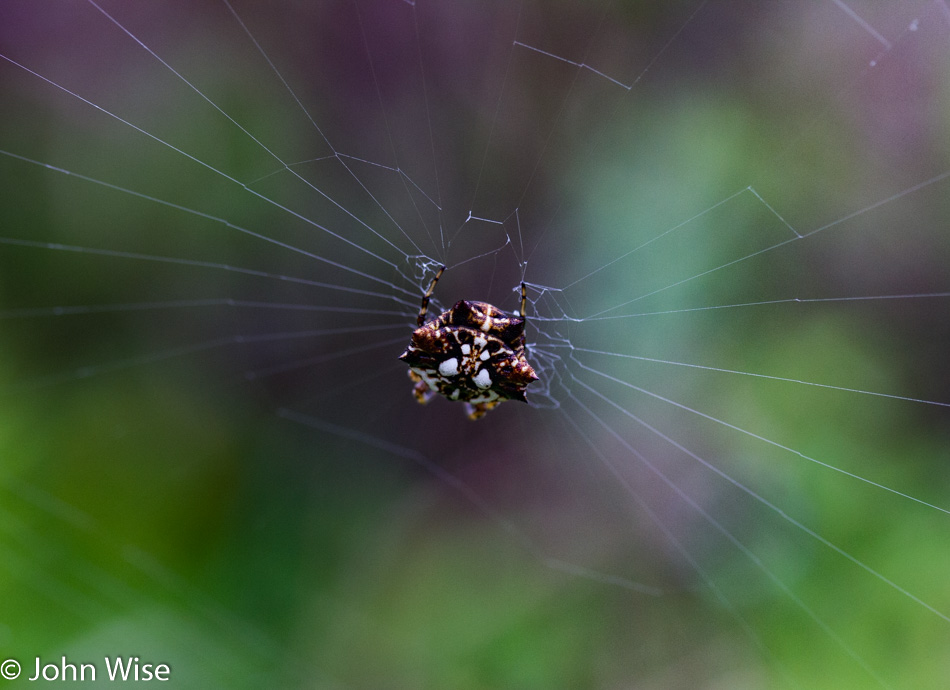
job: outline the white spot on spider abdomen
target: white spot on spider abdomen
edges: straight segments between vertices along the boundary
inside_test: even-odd
[[[480,355],[479,358],[481,361],[485,361],[489,359],[491,355],[490,354],[487,350],[483,350]]]
[[[456,376],[459,372],[459,361],[455,358],[451,358],[444,361],[439,364],[438,370],[441,375],[447,377],[451,377]]]
[[[476,386],[483,389],[491,387],[491,380],[489,372],[485,369],[480,369],[472,379]]]
[[[468,344],[462,344],[461,347],[461,351],[462,355],[466,356],[470,354],[471,352],[471,346]]]

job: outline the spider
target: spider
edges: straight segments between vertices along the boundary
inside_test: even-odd
[[[527,385],[539,378],[526,360],[525,327],[526,287],[522,281],[520,310],[510,315],[488,303],[462,300],[433,320],[425,324],[429,302],[437,283],[446,269],[444,265],[439,268],[423,297],[415,328],[407,349],[398,357],[410,366],[409,377],[415,384],[413,391],[417,401],[425,405],[437,392],[451,400],[464,402],[470,419],[477,420],[505,400],[517,400],[527,403],[525,392]]]

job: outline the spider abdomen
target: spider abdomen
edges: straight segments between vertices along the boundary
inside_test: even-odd
[[[488,303],[462,300],[430,322],[422,323],[429,297],[439,276],[440,270],[425,297],[419,319],[420,326],[412,333],[410,344],[400,357],[410,366],[410,378],[415,382],[414,393],[419,403],[426,403],[436,392],[452,400],[466,402],[471,419],[477,419],[504,400],[519,400],[526,403],[525,387],[539,378],[525,358],[525,322],[522,315],[509,315]]]

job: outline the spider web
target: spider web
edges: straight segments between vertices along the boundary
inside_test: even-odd
[[[127,653],[170,665],[181,687],[280,685],[314,687],[943,687],[950,634],[947,414],[948,137],[946,112],[950,9],[945,2],[667,3],[661,8],[615,3],[431,3],[384,0],[314,3],[125,3],[69,0],[38,11],[28,2],[9,2],[0,38],[5,101],[0,139],[3,203],[0,237],[2,470],[0,643],[29,670],[34,656],[75,661]],[[400,361],[424,291],[445,263],[429,313],[472,298],[513,311],[527,282],[529,359],[542,379],[529,388],[529,406],[506,403],[475,424],[448,400],[418,407]]]

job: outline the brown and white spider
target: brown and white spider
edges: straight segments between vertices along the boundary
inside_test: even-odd
[[[429,301],[445,269],[444,264],[439,269],[423,297],[415,329],[408,346],[399,358],[410,366],[409,376],[415,384],[413,391],[418,402],[425,405],[437,392],[451,400],[465,402],[469,418],[475,420],[506,400],[526,401],[526,386],[539,378],[526,359],[525,328],[526,287],[522,281],[520,311],[510,315],[487,303],[462,300],[433,320],[425,324]]]

